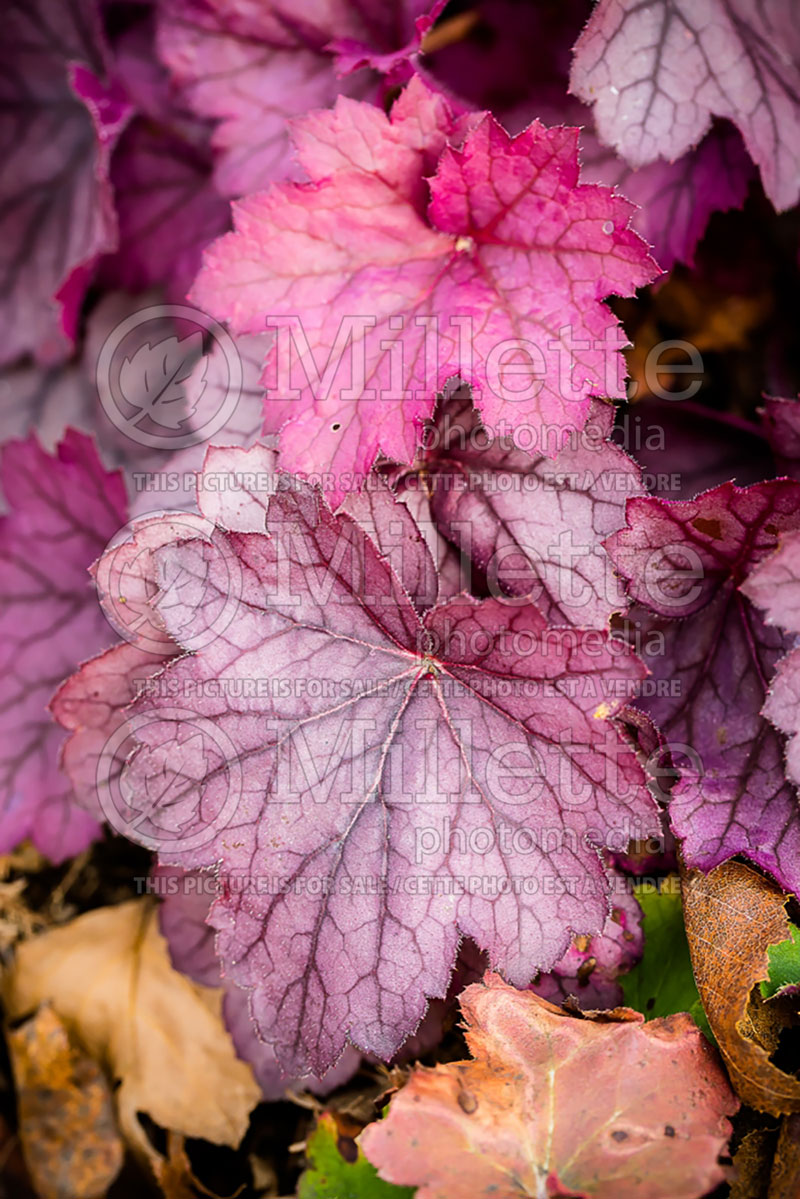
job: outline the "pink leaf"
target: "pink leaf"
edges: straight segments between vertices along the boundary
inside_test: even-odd
[[[352,1049],[346,1050],[339,1062],[321,1078],[310,1076],[290,1079],[281,1069],[272,1047],[259,1037],[250,1017],[246,993],[227,982],[223,977],[214,944],[214,931],[206,922],[211,902],[218,888],[212,875],[197,871],[185,873],[174,868],[157,866],[152,875],[156,892],[163,898],[160,910],[160,927],[167,942],[173,966],[202,985],[225,988],[223,1015],[239,1056],[251,1065],[266,1100],[282,1099],[288,1089],[305,1090],[323,1096],[349,1080],[359,1067],[362,1056]]]
[[[614,186],[641,209],[633,216],[633,226],[653,248],[653,254],[664,270],[670,270],[678,260],[693,266],[695,251],[713,212],[742,207],[755,169],[736,130],[727,125],[718,125],[707,134],[696,148],[689,150],[673,163],[659,159],[633,170],[612,150],[602,144],[590,128],[581,132],[581,180]]]
[[[779,472],[795,479],[800,473],[800,399],[766,396],[762,416],[764,430],[772,449]]]
[[[707,870],[741,853],[793,891],[800,883],[800,816],[795,789],[785,782],[782,740],[761,715],[775,665],[792,640],[765,624],[740,587],[748,573],[776,549],[779,537],[800,526],[800,484],[779,479],[743,489],[727,483],[688,501],[632,500],[628,506],[628,526],[605,542],[617,569],[629,582],[630,595],[661,618],[652,622],[645,655],[653,673],[649,697],[641,701],[662,732],[682,777],[673,790],[669,810],[672,828],[682,842],[686,865]]]
[[[623,990],[617,980],[620,974],[626,973],[641,957],[644,945],[641,908],[629,890],[620,889],[615,891],[612,910],[598,936],[576,938],[563,956],[554,966],[531,985],[531,991],[553,1003],[560,1004],[569,996],[576,997],[582,1010],[611,1009],[624,1004]],[[622,883],[623,879],[618,875],[616,881]]]
[[[92,269],[99,255],[115,247],[116,223],[108,174],[110,153],[132,110],[119,90],[104,83],[105,63],[99,12],[92,0],[64,4],[57,0],[15,0],[4,9],[0,119],[0,144],[4,166],[0,222],[0,276],[2,280],[4,334],[0,360],[9,362],[25,351],[33,351],[43,362],[65,357],[74,337],[79,309]]]
[[[783,0],[767,0],[756,9],[747,0],[655,0],[644,5],[635,0],[600,0],[576,45],[570,88],[585,102],[594,104],[599,137],[619,151],[634,168],[661,158],[672,161],[698,144],[710,127],[712,115],[731,119],[740,129],[749,153],[760,168],[765,190],[779,211],[793,206],[800,196],[800,141],[798,135],[800,108],[800,34],[791,6]]]
[[[115,44],[115,76],[136,107],[136,115],[124,132],[112,158],[111,171],[119,229],[118,251],[102,260],[100,278],[109,287],[120,287],[135,293],[160,285],[175,304],[183,302],[200,265],[202,248],[229,227],[229,205],[214,187],[209,125],[177,104],[167,71],[157,62],[151,22],[146,20],[133,25]]]
[[[614,408],[597,400],[592,407],[586,428],[574,434],[555,459],[546,457],[546,445],[529,454],[514,443],[531,444],[521,436],[532,431],[520,428],[515,435],[489,440],[464,390],[442,401],[436,420],[427,434],[416,487],[430,490],[432,515],[441,534],[457,545],[496,598],[527,597],[553,622],[606,628],[610,615],[627,607],[624,592],[601,540],[624,525],[626,499],[643,492],[638,466],[608,440],[614,421]],[[407,489],[412,483],[409,472],[402,480]]]
[[[160,13],[158,45],[160,55],[183,92],[185,100],[200,114],[219,121],[213,140],[218,156],[215,181],[224,195],[237,196],[256,191],[293,170],[287,121],[312,109],[331,105],[339,94],[378,100],[381,75],[398,71],[416,48],[429,20],[425,0],[389,0],[367,13],[362,5],[346,0],[337,0],[322,7],[303,0],[292,5],[285,0],[265,6],[244,6],[236,0],[213,0],[212,4],[192,0],[168,0]],[[375,69],[348,75],[364,64]]]
[[[634,838],[657,831],[658,819],[635,756],[609,721],[643,674],[636,656],[598,630],[548,630],[536,609],[462,597],[419,616],[391,568],[362,531],[345,515],[333,516],[316,494],[294,479],[269,502],[268,535],[230,534],[155,551],[162,570],[176,569],[196,582],[160,611],[170,632],[196,653],[173,662],[164,673],[165,689],[134,704],[142,748],[127,765],[122,781],[133,795],[166,778],[175,749],[199,733],[207,769],[199,783],[200,757],[175,771],[175,791],[197,814],[184,828],[186,850],[175,852],[163,841],[161,859],[195,867],[218,862],[226,892],[211,912],[226,975],[252,991],[253,1018],[289,1073],[330,1069],[348,1042],[388,1059],[422,1018],[427,997],[445,995],[460,935],[471,936],[511,978],[525,985],[538,968],[548,969],[566,949],[572,931],[598,931],[607,915],[607,882],[596,849],[624,829]],[[230,581],[218,537],[242,566],[238,609],[223,631],[200,648],[208,613]]]
[[[114,638],[92,590],[87,569],[125,518],[126,499],[121,475],[104,471],[90,438],[69,430],[52,458],[41,449],[35,437],[7,444],[2,453],[2,487],[11,510],[0,522],[0,557],[4,578],[4,600],[0,625],[0,672],[2,691],[0,706],[0,803],[3,812],[1,849],[3,853],[27,836],[45,853],[59,861],[84,848],[97,834],[96,822],[74,805],[71,791],[57,765],[63,735],[46,708],[57,685],[76,668],[81,658],[97,651]]]
[[[455,374],[471,385],[485,423],[499,433],[529,421],[543,443],[549,428],[557,446],[585,422],[591,394],[622,395],[624,334],[602,299],[611,294],[628,294],[657,274],[641,239],[628,228],[632,206],[605,187],[578,185],[577,131],[534,124],[512,140],[488,113],[476,124],[454,123],[443,100],[414,78],[386,118],[376,109],[340,98],[333,113],[315,113],[297,124],[298,150],[312,182],[281,184],[234,206],[235,231],[210,247],[192,295],[196,303],[231,323],[234,333],[256,333],[275,325],[279,331],[266,368],[268,428],[286,422],[281,435],[282,461],[297,472],[330,468],[325,488],[334,501],[358,487],[379,452],[404,463],[414,457],[421,422],[431,415],[434,397]],[[464,139],[460,149],[445,145],[447,137]]]
[[[751,571],[741,588],[742,592],[758,607],[764,610],[766,623],[777,626],[791,633],[800,634],[800,531],[793,531],[781,537],[778,548]]]
[[[800,634],[800,531],[784,535],[776,551],[753,570],[740,588],[753,603],[764,611],[766,624],[777,626],[791,634]],[[763,715],[789,738],[786,749],[787,774],[796,785],[800,783],[800,651],[793,647],[779,663],[763,708]]]
[[[266,511],[273,488],[275,453],[261,445],[249,449],[209,447],[197,490],[203,517],[180,513],[136,521],[128,527],[129,538],[111,544],[93,568],[100,600],[110,622],[127,639],[86,662],[59,688],[50,705],[55,718],[71,735],[62,748],[61,766],[73,786],[76,801],[99,820],[106,820],[118,832],[129,833],[140,826],[141,808],[121,800],[116,788],[124,761],[132,746],[127,710],[143,690],[156,686],[158,673],[179,648],[167,631],[154,599],[180,590],[180,582],[159,576],[156,551],[164,544],[214,535],[214,518],[220,527],[240,531],[264,528]]]
[[[277,454],[273,449],[257,444],[248,450],[232,447],[210,446],[206,453],[203,469],[198,479],[198,498],[200,510],[203,516],[217,526],[231,531],[250,532],[263,532],[270,497],[274,492],[277,480]]]
[[[360,1137],[361,1146],[384,1180],[418,1187],[417,1199],[515,1199],[522,1195],[551,1199],[699,1199],[726,1179],[719,1158],[726,1148],[738,1103],[718,1059],[687,1014],[647,1022],[628,1008],[595,1019],[577,1018],[528,992],[517,992],[489,973],[483,981],[465,990],[461,1003],[471,1059],[415,1070],[403,1089],[393,1098],[387,1117],[369,1124]]]
[[[438,581],[436,567],[425,539],[408,506],[396,500],[386,482],[379,476],[372,476],[367,487],[359,493],[350,493],[341,509],[362,527],[392,567],[419,611],[432,607],[438,598]]]

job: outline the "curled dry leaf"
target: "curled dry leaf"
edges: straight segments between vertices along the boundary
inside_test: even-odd
[[[97,910],[23,944],[5,981],[3,997],[10,1020],[20,1019],[47,1001],[94,1058],[104,1063],[120,1084],[117,1093],[119,1123],[123,1133],[136,1149],[148,1151],[137,1113],[146,1112],[155,1123],[167,1129],[220,1144],[237,1146],[246,1130],[249,1112],[261,1096],[249,1066],[238,1060],[220,1019],[220,993],[193,983],[172,968],[157,922],[155,905],[148,899]]]
[[[800,1112],[800,1081],[783,1072],[769,1060],[777,1045],[776,1013],[767,1020],[757,985],[769,976],[768,947],[788,939],[789,923],[785,907],[786,896],[776,884],[743,863],[728,862],[707,874],[692,870],[684,880],[683,899],[687,934],[697,986],[710,1025],[726,1063],[733,1086],[744,1101],[756,1109],[776,1115]]]
[[[416,1199],[516,1199],[520,1196],[591,1196],[600,1199],[642,1199],[641,1181],[647,1178],[647,1199],[696,1199],[724,1179],[718,1160],[730,1133],[729,1117],[738,1107],[716,1058],[687,1015],[675,1016],[646,1023],[627,1009],[580,1020],[529,992],[518,992],[490,973],[483,983],[468,987],[461,1000],[473,1060],[416,1071],[392,1103],[387,1119],[369,1126],[361,1136],[362,1147],[383,1178],[396,1183],[419,1186]]]
[[[18,1095],[19,1133],[28,1170],[39,1199],[101,1199],[120,1171],[124,1148],[115,1126],[110,1086],[100,1066],[74,1044],[61,1020],[51,1007],[45,1005],[29,1020],[6,1034]]]

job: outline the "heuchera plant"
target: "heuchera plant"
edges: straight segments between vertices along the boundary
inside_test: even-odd
[[[799,25],[785,0],[574,1],[530,18],[537,68],[507,79],[523,5],[480,0],[469,11],[411,0],[391,4],[167,0],[144,6],[39,0],[9,8],[0,122],[10,158],[0,206],[4,325],[0,543],[4,601],[0,624],[0,852],[28,838],[56,863],[92,845],[106,825],[155,852],[153,886],[173,887],[160,915],[176,967],[219,993],[234,1042],[271,1100],[295,1080],[324,1096],[368,1061],[400,1062],[438,1043],[462,987],[495,970],[465,1003],[481,1053],[517,1051],[502,1012],[527,1014],[524,1066],[533,1079],[555,1042],[651,1056],[694,1063],[699,1132],[676,1176],[687,1197],[721,1180],[717,1156],[735,1100],[703,1088],[720,1070],[687,1022],[645,1028],[621,1015],[571,1023],[570,1004],[613,1009],[623,996],[619,979],[643,954],[641,912],[623,878],[667,846],[658,863],[704,873],[741,856],[787,891],[800,893],[800,400],[750,397],[763,423],[661,400],[658,418],[672,440],[657,451],[625,444],[619,419],[636,295],[678,264],[699,264],[711,214],[756,200],[786,211],[800,195]],[[111,338],[162,300],[163,335],[125,356],[118,375],[129,407],[126,425],[98,413],[93,372]],[[543,1095],[534,1079],[536,1143],[525,1165],[538,1186],[593,1187],[594,1169],[562,1128],[552,1155]],[[397,1162],[394,1136],[411,1104],[412,1088],[392,1119],[368,1137],[395,1177],[437,1191],[439,1171]],[[152,421],[171,405],[171,429],[188,435],[174,454],[136,437],[132,410]],[[642,409],[653,414],[640,340],[671,323],[643,306],[634,366]],[[236,411],[204,433],[231,388],[230,357],[239,371]],[[432,1108],[449,1110],[450,1067],[431,1083]],[[763,325],[761,280],[740,290]],[[181,334],[189,304],[203,311],[200,332]],[[631,1121],[646,1085],[626,1089]],[[782,361],[772,390],[792,395]]]

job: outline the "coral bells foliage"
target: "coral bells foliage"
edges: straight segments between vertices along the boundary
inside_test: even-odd
[[[470,384],[485,423],[492,428],[532,424],[550,455],[586,420],[591,395],[622,396],[624,335],[603,299],[611,294],[628,295],[659,273],[643,242],[628,226],[633,206],[604,186],[578,184],[577,129],[545,127],[536,121],[514,139],[487,113],[455,118],[444,99],[414,77],[387,116],[369,104],[340,98],[333,111],[312,113],[294,125],[296,153],[310,181],[275,185],[234,205],[234,231],[211,246],[192,294],[195,301],[241,334],[278,328],[265,371],[267,428],[280,431],[283,466],[304,473],[327,469],[326,489],[334,503],[358,484],[381,452],[400,462],[413,460],[422,422],[432,414],[435,395],[453,375]]]
[[[772,874],[789,890],[800,888],[800,816],[795,789],[786,779],[783,740],[762,713],[773,714],[779,700],[767,698],[777,662],[794,644],[794,635],[766,622],[752,602],[763,603],[765,580],[782,590],[769,615],[791,630],[792,619],[785,595],[790,595],[794,560],[788,546],[777,554],[778,544],[800,527],[800,483],[781,478],[742,489],[727,483],[689,501],[663,502],[651,497],[630,500],[626,528],[610,536],[606,545],[633,598],[661,618],[663,638],[659,653],[648,663],[657,679],[678,680],[678,686],[647,701],[647,709],[670,744],[681,776],[671,795],[670,814],[673,830],[682,840],[686,864],[708,870],[741,853]],[[774,720],[786,732],[795,732],[787,715]]]
[[[760,447],[743,421],[709,438],[700,406],[660,405],[672,449],[643,460],[654,479],[673,469],[675,501],[649,494],[639,464],[616,443],[614,400],[625,398],[624,332],[608,298],[629,297],[661,274],[640,231],[689,263],[712,211],[741,203],[757,166],[768,198],[781,209],[798,199],[797,26],[783,0],[763,0],[756,23],[743,0],[600,0],[579,38],[585,4],[564,4],[535,37],[554,68],[504,81],[513,56],[479,60],[515,38],[525,5],[484,2],[440,22],[441,3],[253,3],[249,0],[163,0],[152,6],[13,0],[0,124],[12,161],[0,206],[7,357],[31,402],[5,404],[0,555],[6,596],[0,619],[0,852],[29,837],[54,861],[84,849],[107,823],[157,853],[156,880],[214,880],[213,897],[164,906],[164,927],[181,970],[219,989],[235,1043],[273,1099],[291,1078],[324,1092],[357,1070],[363,1053],[397,1061],[434,1043],[457,990],[487,965],[503,974],[466,1003],[528,1016],[528,1064],[546,1063],[548,1037],[617,1046],[635,1124],[641,1056],[689,1061],[698,1084],[692,1148],[670,1103],[643,1136],[685,1181],[665,1175],[665,1195],[715,1186],[730,1097],[705,1104],[709,1052],[684,1020],[651,1032],[624,1015],[582,1022],[538,999],[579,994],[611,1006],[647,932],[611,863],[634,861],[629,842],[669,832],[688,867],[705,871],[740,855],[800,894],[800,614],[800,400],[769,400]],[[139,299],[98,294],[108,287],[153,287],[183,304],[190,280],[193,302],[231,329],[245,370],[237,412],[212,438],[193,502],[185,471],[201,468],[203,448],[145,457],[87,414],[101,450],[123,469],[109,472],[92,438],[69,428],[52,454],[55,398],[74,389],[81,414],[110,313],[135,311]],[[579,1161],[567,1122],[552,1136],[553,1103],[532,1118],[538,1146],[523,1165],[538,1191],[593,1190],[594,1160]],[[229,388],[228,354],[207,349],[172,384],[212,421]],[[175,333],[125,358],[126,379],[176,346]],[[639,359],[649,329],[665,322],[631,304]],[[152,472],[160,489],[133,496],[130,526],[124,482]],[[371,1144],[390,1156],[404,1107]],[[632,1149],[626,1134],[602,1151],[613,1163]],[[68,370],[43,371],[80,340]],[[168,493],[176,510],[146,512]],[[426,1173],[407,1179],[444,1194]],[[789,477],[776,479],[768,442]]]
[[[657,832],[658,820],[640,763],[610,720],[644,674],[637,656],[599,630],[550,629],[535,607],[460,596],[421,612],[366,534],[346,516],[334,516],[315,492],[296,481],[271,499],[267,534],[228,534],[227,551],[241,566],[240,604],[212,642],[167,666],[156,695],[144,695],[134,706],[141,746],[122,776],[129,793],[155,794],[181,750],[180,782],[170,800],[196,813],[194,824],[183,828],[181,849],[161,855],[184,867],[217,865],[229,888],[210,912],[226,976],[251,989],[252,1015],[288,1073],[323,1072],[337,1060],[347,1042],[389,1058],[423,1017],[427,997],[445,995],[461,935],[470,935],[515,984],[526,985],[537,968],[547,969],[564,953],[573,930],[598,931],[608,911],[607,880],[597,851],[622,827],[642,835]],[[161,551],[197,584],[188,603],[165,606],[163,620],[179,644],[192,645],[194,626],[230,579],[220,546],[195,541]],[[260,881],[261,887],[237,888],[237,878]],[[186,751],[194,727],[196,748]]]
[[[767,0],[756,6],[748,0],[659,0],[643,5],[634,0],[600,0],[575,48],[571,79],[572,90],[588,103],[594,103],[599,136],[636,167],[660,158],[672,161],[697,144],[710,127],[712,116],[729,118],[738,125],[751,156],[760,168],[765,191],[779,210],[794,205],[800,194],[800,137],[797,120],[797,104],[800,91],[800,34],[792,5],[784,0]]]

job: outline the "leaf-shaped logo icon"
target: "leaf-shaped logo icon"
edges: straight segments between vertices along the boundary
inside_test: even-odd
[[[131,358],[125,358],[120,370],[119,385],[124,398],[139,414],[132,423],[139,425],[146,416],[163,428],[179,430],[194,413],[205,389],[207,360],[202,357],[202,333],[197,331],[182,339],[171,337],[153,345],[148,343],[141,346]]]

